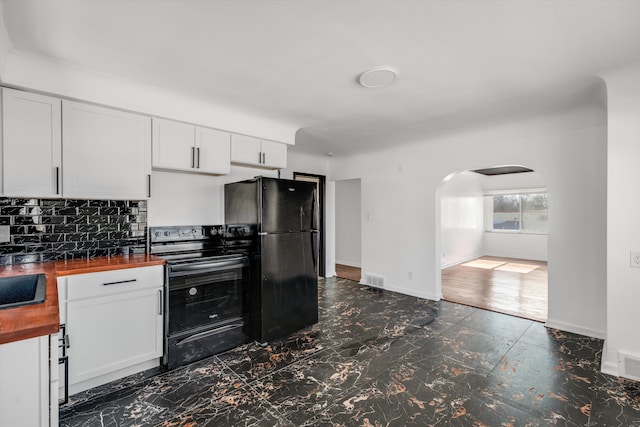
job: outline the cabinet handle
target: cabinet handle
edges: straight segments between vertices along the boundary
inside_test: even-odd
[[[258,163],[261,164],[262,162],[262,154],[260,151],[258,154]]]
[[[196,168],[200,168],[200,147],[196,148],[196,152],[197,158]]]
[[[56,195],[60,194],[60,169],[59,167],[55,167],[55,193]]]
[[[151,198],[151,174],[148,174],[147,179],[147,184],[148,188],[147,197]]]
[[[262,152],[262,163],[263,165],[266,164],[266,153],[264,152]]]
[[[159,315],[163,315],[163,307],[164,303],[163,296],[163,292],[160,288],[158,291],[158,298],[159,304],[158,313]]]
[[[107,286],[111,285],[129,283],[135,282],[138,280],[136,279],[131,279],[127,280],[117,281],[111,282],[107,282],[103,283],[103,286]]]

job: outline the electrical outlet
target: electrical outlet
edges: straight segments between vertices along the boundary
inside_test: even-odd
[[[631,267],[640,268],[640,252],[633,252],[633,250],[630,254],[630,265]]]

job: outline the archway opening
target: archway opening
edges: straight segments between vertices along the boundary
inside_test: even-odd
[[[546,184],[541,176],[532,169],[512,165],[456,172],[444,178],[439,190],[440,197],[441,287],[443,299],[454,302],[539,321],[547,321],[548,293],[547,251],[548,229],[548,208]]]

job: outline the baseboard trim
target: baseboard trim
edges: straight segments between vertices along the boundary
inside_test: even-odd
[[[348,261],[336,260],[335,264],[338,264],[352,267],[361,268],[361,264]]]
[[[447,268],[474,260],[483,256],[485,255],[477,254],[479,255],[474,255],[470,257],[464,259],[458,260],[444,264],[441,264],[441,269]]]
[[[437,301],[441,298],[435,298],[435,294],[431,294],[424,292],[414,290],[396,286],[385,284],[385,287],[378,287],[367,284],[362,281],[359,283],[364,286],[368,286],[372,288],[381,289],[406,295],[415,297]]]
[[[577,334],[600,339],[606,339],[606,332],[583,327],[576,325],[572,324],[551,319],[548,319],[545,325],[547,327]]]
[[[608,355],[606,339],[603,348],[601,366],[601,371],[602,373],[614,376],[619,377],[619,364],[617,360],[608,360]]]

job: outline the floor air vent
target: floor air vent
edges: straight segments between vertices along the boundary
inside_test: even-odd
[[[640,358],[632,355],[621,352],[619,352],[619,374],[620,376],[638,381],[640,381]]]
[[[376,287],[383,287],[384,285],[384,276],[369,273],[365,273],[365,284],[368,285]]]

